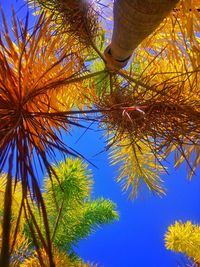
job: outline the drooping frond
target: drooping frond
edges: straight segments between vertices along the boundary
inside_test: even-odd
[[[172,225],[168,227],[168,230],[165,235],[165,245],[167,249],[177,252],[185,253],[188,257],[193,259],[195,262],[200,264],[200,226],[196,224],[192,224],[192,222],[188,221],[185,223],[180,222],[176,221],[175,224]]]
[[[185,162],[185,160],[186,158],[189,164],[186,164],[187,172],[189,180],[190,178],[191,180],[194,174],[197,175],[199,166],[200,166],[200,149],[199,142],[196,142],[196,144],[188,145],[189,144],[184,144],[183,146],[183,150],[181,151],[176,149],[172,147],[169,147],[169,150],[166,152],[168,153],[174,149],[175,156],[174,158],[175,164],[173,165],[177,168],[180,167],[183,162]]]
[[[131,136],[124,135],[119,142],[116,141],[112,146],[110,154],[111,164],[119,166],[119,174],[117,178],[117,181],[122,184],[123,191],[129,191],[129,197],[132,198],[138,197],[136,196],[143,191],[142,189],[146,186],[149,190],[156,194],[161,195],[164,193],[164,189],[162,185],[162,181],[160,175],[164,172],[164,168],[160,165],[155,156],[152,152],[148,145],[140,141],[136,142],[132,140]]]

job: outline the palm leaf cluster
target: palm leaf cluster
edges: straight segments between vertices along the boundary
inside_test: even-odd
[[[184,160],[187,164],[189,178],[193,176],[196,168],[199,164],[199,94],[199,80],[200,64],[199,60],[200,40],[198,35],[199,29],[199,14],[197,1],[180,1],[179,5],[170,14],[153,34],[146,38],[135,51],[133,57],[133,61],[126,70],[109,73],[107,80],[101,81],[102,91],[102,95],[95,100],[97,107],[103,111],[101,119],[104,128],[113,131],[113,139],[111,143],[115,143],[126,138],[126,143],[131,143],[136,147],[143,147],[141,154],[145,154],[145,148],[155,156],[153,161],[160,162],[160,159],[164,159],[172,152],[174,152],[175,158],[175,166],[179,166]],[[123,164],[127,174],[130,169],[127,164]],[[124,150],[124,156],[128,158],[130,154]],[[130,175],[123,176],[126,180]],[[112,154],[113,160],[116,156]]]
[[[87,236],[102,224],[108,223],[114,219],[119,218],[115,210],[115,205],[111,201],[100,198],[96,200],[92,200],[90,197],[92,184],[91,173],[87,168],[87,164],[83,164],[81,160],[68,158],[66,162],[62,162],[56,167],[54,169],[56,176],[52,176],[51,179],[45,180],[45,186],[46,190],[44,194],[45,201],[49,216],[51,217],[50,226],[52,234],[55,230],[55,234],[54,242],[56,246],[64,250],[71,251],[73,245],[77,243],[81,239]],[[58,219],[56,212],[58,209],[60,212],[59,217],[59,221],[55,229],[55,226]],[[56,194],[56,201],[53,202],[54,198]]]
[[[36,0],[38,1],[27,1],[39,9],[38,20],[31,31],[28,31],[28,15],[24,23],[18,23],[13,13],[13,28],[14,42],[10,35],[4,14],[2,15],[3,25],[0,41],[0,169],[6,169],[7,175],[7,183],[4,200],[5,206],[4,210],[2,258],[9,258],[9,238],[11,226],[12,180],[22,182],[22,197],[15,232],[16,236],[23,211],[27,220],[32,219],[33,223],[29,225],[39,255],[40,242],[42,242],[45,252],[49,256],[50,266],[54,266],[52,254],[49,223],[45,205],[37,179],[36,165],[47,172],[50,177],[57,176],[49,161],[55,158],[55,149],[64,154],[79,155],[75,150],[67,146],[62,140],[63,132],[68,133],[72,125],[81,127],[80,120],[86,120],[99,121],[100,127],[108,132],[107,139],[107,149],[111,149],[111,164],[123,163],[118,178],[122,182],[124,190],[131,190],[131,196],[136,196],[140,185],[144,182],[150,190],[160,194],[164,192],[159,175],[164,170],[163,161],[172,151],[175,156],[175,166],[179,166],[185,160],[189,169],[188,173],[191,178],[200,162],[199,137],[200,132],[199,117],[199,84],[200,60],[199,54],[200,48],[199,33],[199,10],[198,1],[181,0],[177,6],[153,34],[146,38],[134,52],[133,59],[126,70],[120,70],[112,71],[106,68],[106,61],[103,55],[105,37],[99,21],[100,14],[97,4],[102,7],[100,1],[96,4],[91,1]],[[30,199],[37,201],[42,217],[43,232],[41,232],[30,203]],[[130,168],[131,164],[130,159],[134,164],[134,168]],[[88,115],[99,113],[96,117]]]
[[[119,174],[116,180],[122,185],[122,189],[129,192],[129,196],[131,199],[134,198],[139,194],[143,195],[145,191],[145,187],[155,193],[161,195],[165,193],[165,190],[163,186],[163,182],[160,176],[165,171],[164,167],[157,162],[155,156],[147,146],[141,142],[134,142],[131,136],[124,135],[123,139],[117,142],[117,141],[112,145],[110,153],[111,163],[113,165],[117,165],[119,170]]]
[[[70,86],[69,79],[78,79],[84,71],[83,60],[79,52],[71,48],[74,41],[71,36],[63,42],[61,36],[53,36],[49,30],[50,22],[50,18],[47,19],[43,14],[39,16],[38,20],[31,33],[28,32],[28,15],[25,22],[18,24],[15,14],[13,12],[13,33],[15,41],[11,39],[4,15],[2,12],[3,30],[1,31],[0,48],[0,111],[1,115],[0,120],[0,168],[7,170],[7,188],[4,199],[5,203],[3,229],[8,227],[8,231],[4,231],[2,251],[2,258],[9,253],[8,246],[12,199],[11,188],[12,178],[17,182],[21,179],[23,191],[18,221],[20,221],[22,210],[24,210],[27,217],[33,216],[27,197],[31,190],[31,197],[38,200],[38,206],[42,211],[46,229],[45,235],[46,237],[45,246],[51,258],[51,244],[47,217],[43,200],[37,179],[37,175],[35,167],[38,164],[43,171],[46,169],[50,175],[52,170],[49,160],[55,157],[55,149],[65,154],[76,154],[75,150],[71,150],[63,143],[60,130],[69,131],[70,125],[79,125],[73,115],[72,107],[74,101],[76,107],[77,99],[80,100],[78,94],[73,93],[74,90],[81,91],[82,85],[81,80],[74,85]],[[39,232],[36,220],[32,232]],[[68,83],[67,87],[63,88],[64,83]]]
[[[169,226],[167,231],[165,235],[165,244],[166,248],[175,252],[179,252],[184,253],[196,263],[195,267],[196,266],[199,266],[200,262],[200,229],[199,225],[195,224],[194,223],[193,225],[191,221],[187,221],[186,223],[179,222],[177,220],[174,224]]]
[[[51,236],[51,241],[53,245],[53,253],[55,266],[75,266],[73,267],[95,266],[88,263],[83,262],[74,251],[74,247],[80,240],[85,238],[103,224],[108,224],[119,218],[118,217],[115,204],[108,199],[101,198],[94,200],[90,198],[93,181],[91,172],[88,168],[87,164],[83,163],[80,159],[67,158],[66,162],[61,162],[56,166],[52,167],[56,174],[46,178],[43,191],[43,196],[47,212]],[[18,214],[22,197],[21,182],[18,182],[13,188],[12,199],[13,197],[11,232],[10,245],[13,249],[11,255],[11,266],[49,266],[49,261],[47,253],[43,247],[38,232],[37,240],[42,248],[39,252],[40,258],[34,248],[34,243],[32,238],[32,234],[28,226],[29,223],[33,224],[32,218],[27,222],[24,212],[22,215],[19,230],[15,236],[15,226],[17,222]],[[38,224],[41,233],[45,234],[45,226],[37,207],[37,202],[33,201],[31,207]],[[6,176],[1,177],[0,191],[2,196],[5,193],[6,183]],[[0,213],[4,210],[3,201],[0,205]],[[2,228],[0,235],[2,237]],[[14,236],[16,239],[14,243]]]
[[[100,29],[99,20],[100,9],[98,8],[103,5],[101,5],[100,1],[87,1],[73,0],[75,1],[69,0],[65,1],[55,0],[52,1],[48,0],[40,0],[36,1],[32,0],[28,0],[29,4],[37,8],[37,12],[41,13],[40,7],[51,16],[56,25],[54,30],[55,30],[60,34],[64,34],[69,36],[73,36],[77,41],[77,45],[81,45],[86,48],[87,48],[94,42],[98,35],[98,30]]]

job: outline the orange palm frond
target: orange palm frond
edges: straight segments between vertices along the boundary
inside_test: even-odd
[[[38,206],[42,212],[44,223],[46,227],[46,235],[43,240],[43,244],[50,259],[50,266],[54,266],[52,258],[50,237],[45,207],[37,180],[36,168],[46,169],[49,174],[53,171],[48,160],[55,158],[55,149],[64,154],[78,155],[75,151],[63,143],[61,130],[69,131],[70,125],[80,125],[74,117],[72,109],[73,105],[71,101],[78,90],[83,90],[82,80],[81,76],[85,70],[80,50],[77,53],[73,37],[63,40],[61,36],[53,36],[51,31],[49,30],[50,22],[43,14],[39,16],[38,20],[31,33],[28,32],[28,15],[24,24],[22,23],[18,24],[14,11],[13,14],[13,33],[15,37],[15,43],[11,39],[3,12],[2,11],[3,29],[0,36],[0,160],[0,169],[7,171],[7,185],[5,191],[3,233],[3,243],[1,257],[4,266],[7,266],[9,259],[9,239],[12,198],[12,177],[14,177],[14,184],[21,179],[23,196],[20,207],[26,211],[26,217],[31,218],[34,222],[34,217],[30,207],[28,197],[30,190],[32,193],[32,197],[37,200]],[[38,231],[37,222],[35,222],[31,233]],[[76,83],[68,82],[75,79]],[[20,220],[21,211],[18,220]]]

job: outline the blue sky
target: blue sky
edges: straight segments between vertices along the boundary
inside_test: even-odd
[[[200,175],[198,169],[196,175],[190,183],[186,178],[186,173],[184,165],[178,170],[173,170],[173,159],[169,158],[168,170],[170,175],[162,175],[167,191],[167,195],[162,198],[156,197],[145,192],[145,195],[133,201],[128,201],[128,195],[122,192],[119,184],[115,183],[116,172],[116,168],[109,166],[108,156],[106,152],[95,155],[99,152],[103,150],[104,145],[101,132],[97,131],[89,131],[76,143],[77,139],[82,133],[82,131],[75,129],[72,137],[68,137],[64,140],[69,143],[76,149],[95,164],[97,168],[92,167],[95,181],[93,193],[94,198],[99,197],[109,198],[117,204],[117,209],[120,215],[120,221],[103,227],[97,231],[86,240],[82,241],[75,249],[80,256],[86,260],[93,262],[99,263],[99,266],[110,267],[147,267],[175,267],[182,263],[183,258],[179,255],[165,249],[164,244],[164,234],[168,226],[178,220],[186,221],[191,220],[196,223],[200,222]],[[12,3],[17,9],[24,5],[24,1],[20,0],[0,0],[0,2],[6,14],[7,21],[11,18],[10,13]],[[27,8],[24,8],[17,14],[23,17]]]
[[[132,267],[139,266],[143,267],[147,266],[154,267],[174,267],[179,265],[183,260],[182,256],[166,250],[164,246],[164,234],[168,226],[178,220],[186,221],[191,220],[197,224],[200,220],[200,193],[200,178],[199,171],[190,183],[186,178],[186,172],[184,167],[176,171],[172,167],[173,160],[171,159],[168,165],[169,175],[162,175],[167,191],[167,195],[161,198],[151,195],[146,192],[143,196],[133,201],[128,200],[127,194],[121,192],[120,185],[115,183],[114,178],[116,175],[116,168],[110,166],[106,152],[95,157],[91,157],[98,151],[103,150],[103,144],[100,132],[90,132],[83,136],[77,144],[80,152],[86,151],[87,157],[99,167],[93,170],[95,180],[94,191],[94,197],[103,196],[111,199],[117,203],[117,208],[120,214],[120,220],[112,225],[104,226],[88,239],[81,242],[77,248],[77,252],[85,259],[101,263],[100,266],[109,267]],[[93,146],[87,146],[90,142]]]

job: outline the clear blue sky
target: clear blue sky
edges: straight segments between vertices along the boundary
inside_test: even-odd
[[[75,130],[74,134],[75,138],[67,137],[65,142],[68,142],[81,153],[82,153],[96,165],[98,169],[93,168],[95,182],[93,196],[98,197],[102,196],[110,199],[117,203],[117,208],[120,215],[120,221],[111,225],[107,225],[98,230],[86,240],[80,242],[76,249],[77,253],[84,259],[93,262],[99,263],[99,266],[110,267],[174,267],[182,264],[182,257],[179,255],[165,249],[164,244],[164,234],[168,226],[178,220],[186,221],[191,220],[196,223],[200,223],[200,174],[198,169],[197,174],[190,183],[186,178],[186,173],[184,167],[176,171],[172,167],[174,161],[169,159],[169,175],[162,175],[167,189],[167,196],[160,198],[145,193],[144,198],[140,198],[132,202],[128,200],[127,194],[122,193],[120,185],[115,183],[116,172],[116,168],[109,166],[108,158],[105,152],[96,156],[93,156],[103,149],[103,140],[100,132],[87,132],[76,145],[75,142],[82,132]],[[6,14],[7,22],[11,19],[10,13],[12,3],[17,9],[25,4],[23,0],[0,0],[0,2]],[[24,8],[17,14],[23,17],[27,8]]]

